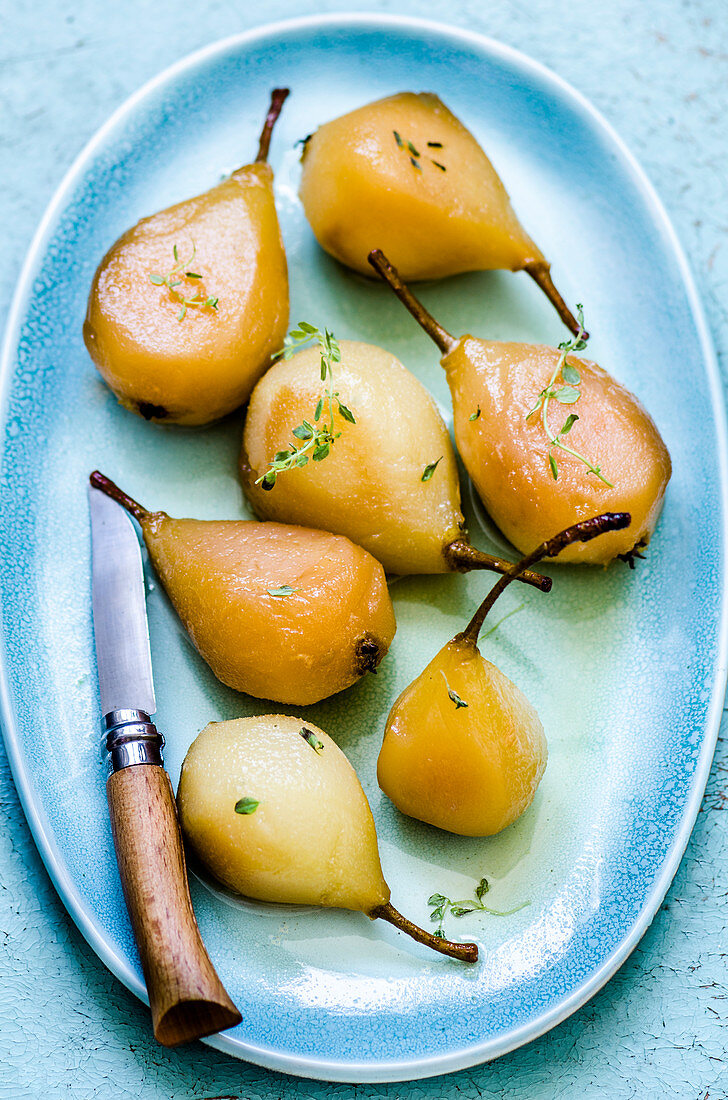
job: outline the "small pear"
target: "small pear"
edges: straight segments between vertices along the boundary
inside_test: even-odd
[[[112,246],[97,269],[91,288],[83,334],[90,356],[122,405],[149,420],[185,425],[201,425],[224,416],[245,402],[286,333],[289,306],[287,266],[273,195],[273,175],[267,159],[272,129],[288,91],[275,89],[255,162],[240,168],[209,191],[141,220]]]
[[[322,393],[319,348],[308,348],[276,363],[257,384],[248,408],[240,460],[240,475],[247,497],[261,518],[318,527],[346,536],[373,554],[390,574],[439,573],[483,568],[505,573],[512,564],[476,550],[467,540],[462,512],[457,467],[448,431],[428,390],[390,353],[374,345],[344,340],[337,343],[341,358],[335,365],[333,417],[340,434],[324,459],[298,466],[268,482],[264,476],[275,456],[296,442],[292,434],[298,425],[315,422],[315,410]],[[550,579],[531,573],[522,579],[547,591]]]
[[[365,913],[372,919],[381,918],[436,950],[471,963],[477,960],[477,945],[451,943],[414,926],[390,904],[390,890],[383,877],[374,822],[366,796],[347,757],[324,731],[306,721],[285,715],[268,715],[208,724],[190,747],[183,763],[177,797],[182,829],[188,846],[214,877],[234,892],[262,901],[344,908]]]
[[[368,251],[378,247],[387,253],[407,280],[435,279],[467,271],[496,269],[525,270],[547,295],[567,327],[576,332],[576,321],[551,281],[548,262],[517,220],[503,183],[477,141],[434,93],[400,93],[363,106],[320,127],[305,143],[300,195],[306,215],[320,245],[342,263],[366,275]]]
[[[466,629],[450,641],[396,700],[387,721],[377,772],[379,785],[402,813],[456,834],[472,836],[494,835],[515,821],[531,803],[546,766],[548,746],[538,714],[523,694],[496,666],[483,658],[477,647],[479,631],[493,603],[519,572],[542,558],[554,557],[578,540],[590,540],[630,525],[629,514],[606,514],[578,523],[540,546],[496,584]]]
[[[397,626],[382,566],[370,555],[344,537],[301,527],[246,521],[210,521],[171,518],[165,512],[148,512],[96,470],[90,482],[126,508],[139,523],[152,562],[171,601],[197,649],[218,679],[229,687],[255,696],[298,705],[312,704],[352,685],[366,672],[374,670],[388,650]]]
[[[550,535],[575,521],[606,510],[630,512],[633,521],[629,530],[615,531],[592,543],[570,545],[559,561],[604,564],[620,556],[632,565],[653,534],[671,472],[670,456],[654,422],[637,398],[596,364],[571,353],[587,346],[582,324],[576,338],[555,349],[546,346],[486,340],[467,335],[457,340],[434,319],[405,285],[385,256],[377,249],[369,260],[439,347],[453,402],[455,440],[465,466],[490,516],[515,547],[525,554]]]

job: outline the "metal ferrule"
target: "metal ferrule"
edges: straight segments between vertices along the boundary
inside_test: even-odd
[[[163,766],[162,749],[164,745],[164,738],[158,731],[145,711],[131,709],[118,709],[107,713],[102,720],[102,731],[105,741],[105,748],[109,756],[109,771],[113,773],[127,767],[142,764],[151,764]]]

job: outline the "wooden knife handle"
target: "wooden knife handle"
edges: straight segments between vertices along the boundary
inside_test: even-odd
[[[156,1039],[165,1046],[172,1046],[235,1026],[243,1019],[226,992],[203,945],[191,903],[179,825],[171,783],[164,768],[148,763],[123,768],[108,777],[107,794],[120,876],[144,972]]]

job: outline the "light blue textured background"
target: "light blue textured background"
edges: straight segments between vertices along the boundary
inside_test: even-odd
[[[716,1100],[728,1096],[728,1071],[725,1067],[726,1021],[726,750],[722,739],[701,815],[674,886],[647,936],[617,977],[591,1003],[548,1036],[490,1066],[433,1081],[385,1087],[321,1085],[282,1077],[232,1061],[200,1045],[168,1053],[151,1040],[146,1010],[105,971],[78,935],[50,886],[31,841],[4,759],[0,757],[0,813],[6,819],[0,840],[0,1097],[155,1097],[268,1100],[280,1097],[507,1097],[511,1098],[672,1096]],[[357,4],[355,10],[427,15],[477,29],[525,50],[570,80],[602,109],[641,160],[665,201],[694,265],[725,368],[728,333],[726,310],[726,129],[728,46],[724,0],[696,4],[654,0],[635,6],[623,0],[577,6],[560,0],[486,5],[453,0],[448,5],[404,2]],[[192,49],[261,21],[247,4],[158,0],[152,7],[135,0],[111,8],[82,0],[65,13],[55,0],[40,5],[18,4],[0,13],[0,154],[6,203],[3,222],[6,256],[0,271],[0,303],[4,310],[36,221],[70,160],[112,109],[149,76]],[[267,20],[311,12],[314,6],[276,0],[266,10]],[[317,10],[352,10],[349,4],[328,3]]]

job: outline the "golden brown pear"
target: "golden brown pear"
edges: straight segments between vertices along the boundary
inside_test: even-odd
[[[544,557],[554,557],[576,541],[610,537],[608,533],[628,527],[630,515],[611,513],[583,521],[542,544],[496,584],[466,629],[449,642],[397,699],[388,718],[378,762],[379,786],[403,813],[456,834],[472,836],[494,835],[516,820],[532,802],[547,762],[547,743],[538,714],[520,690],[496,666],[483,658],[477,647],[479,630],[494,602],[519,571]]]
[[[247,412],[239,471],[245,492],[259,516],[276,521],[319,527],[346,536],[366,549],[392,574],[433,573],[482,568],[505,572],[511,563],[477,551],[467,542],[461,510],[457,466],[448,431],[428,391],[390,352],[369,344],[340,340],[341,360],[335,363],[334,387],[338,398],[355,422],[344,418],[335,399],[333,404],[335,431],[340,432],[324,461],[313,461],[277,475],[272,484],[264,477],[275,455],[294,445],[301,449],[301,440],[293,437],[293,430],[305,421],[312,424],[322,389],[319,348],[309,348],[275,364],[256,385]],[[550,580],[529,572],[523,579],[548,591]],[[330,416],[326,400],[321,421]]]
[[[299,705],[312,704],[352,685],[366,672],[375,669],[387,651],[397,628],[382,566],[366,552],[344,537],[300,527],[247,521],[210,521],[171,518],[165,512],[148,512],[97,471],[90,482],[124,506],[140,523],[149,555],[169,597],[197,649],[219,679],[229,687],[251,695]]]
[[[374,251],[370,261],[439,346],[453,401],[455,439],[465,466],[492,519],[517,548],[526,554],[554,531],[605,510],[630,512],[633,522],[628,530],[615,531],[594,542],[572,544],[560,557],[559,561],[604,564],[621,555],[631,562],[649,542],[660,513],[671,470],[669,453],[652,418],[633,394],[594,363],[563,350],[543,346],[486,340],[469,336],[456,339],[440,326],[414,297],[382,254]],[[586,345],[583,333],[571,343],[581,349]]]
[[[305,143],[300,193],[306,215],[320,245],[340,262],[366,275],[369,250],[381,248],[409,281],[439,278],[465,271],[493,269],[526,270],[550,298],[565,324],[576,332],[576,322],[551,281],[548,262],[517,220],[504,185],[476,139],[434,94],[406,92],[373,102],[321,126]]]
[[[287,266],[274,201],[272,171],[266,160],[272,127],[287,91],[276,88],[255,164],[245,165],[209,191],[141,220],[112,246],[97,269],[91,288],[83,337],[93,361],[122,404],[147,419],[185,425],[204,424],[224,416],[245,402],[285,336],[289,310]]]
[[[373,919],[380,917],[438,951],[466,961],[477,961],[477,946],[441,940],[411,924],[391,905],[389,888],[382,873],[374,821],[364,792],[348,759],[327,734],[309,722],[282,714],[209,723],[192,744],[183,763],[177,797],[183,833],[190,849],[215,878],[236,893],[262,901],[335,907],[364,912]]]

